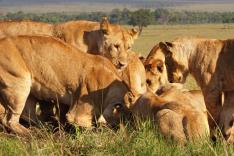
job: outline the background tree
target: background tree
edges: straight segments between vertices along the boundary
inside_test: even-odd
[[[147,27],[148,25],[152,24],[153,20],[153,16],[150,10],[148,9],[141,9],[137,10],[131,13],[130,21],[129,22],[130,25],[137,26],[139,27],[140,35],[143,29],[143,27]]]
[[[121,20],[120,24],[125,24],[129,23],[129,20],[131,15],[131,11],[126,8],[125,7],[122,11]]]
[[[72,20],[81,20],[100,21],[103,16],[108,16],[111,23],[116,23],[124,25],[129,24],[134,26],[138,26],[140,31],[145,27],[150,24],[191,24],[214,23],[234,23],[234,12],[207,12],[185,11],[169,11],[165,9],[161,9],[159,8],[153,11],[148,10],[146,9],[142,9],[134,11],[129,10],[125,8],[122,10],[118,9],[114,9],[110,12],[88,12],[80,13],[76,12],[72,13],[61,12],[39,13],[25,13],[21,11],[12,13],[2,14],[0,12],[0,20],[29,20],[45,22],[52,23],[58,23],[67,21]]]
[[[115,23],[119,24],[120,23],[122,14],[121,15],[121,10],[117,9],[113,9],[110,14],[110,17],[109,18],[111,23]]]
[[[159,8],[155,10],[154,13],[154,19],[156,22],[157,23],[163,24],[167,24],[169,20],[170,14],[170,12],[168,10],[160,8]]]

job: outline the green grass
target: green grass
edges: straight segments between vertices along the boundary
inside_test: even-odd
[[[196,143],[190,143],[186,146],[181,146],[177,145],[170,140],[163,137],[150,122],[141,122],[134,130],[131,126],[121,128],[116,132],[107,128],[100,128],[94,131],[86,130],[83,131],[77,130],[75,134],[68,134],[61,131],[53,133],[45,128],[33,131],[31,137],[22,138],[3,133],[0,133],[0,156],[31,155],[95,155],[110,155],[119,156],[123,155],[136,156],[140,155],[147,156],[153,155],[162,156],[167,156],[172,155],[176,156],[201,155],[205,156],[233,155],[234,151],[234,146],[225,144],[219,136],[218,140],[215,143],[209,140],[200,140]],[[232,38],[234,35],[234,25],[183,25],[169,26],[151,26],[145,29],[142,34],[136,42],[134,50],[143,54],[146,55],[152,47],[154,45],[160,41],[171,41],[178,37],[188,35],[202,36],[212,38],[221,38],[219,39]],[[196,89],[198,88],[192,77],[190,77],[185,85],[189,89]]]
[[[27,155],[88,155],[96,155],[101,156],[105,155],[110,156],[114,155],[119,156],[123,155],[130,156],[135,155],[144,156],[157,155],[162,156],[173,155],[177,156],[198,155],[202,155],[206,156],[213,155],[224,155],[225,153],[232,155],[234,151],[234,146],[230,145],[228,146],[219,139],[215,144],[208,139],[200,140],[195,143],[189,143],[185,146],[176,145],[169,138],[165,139],[161,134],[156,131],[157,128],[147,121],[139,123],[135,130],[131,127],[122,127],[116,132],[107,128],[100,128],[96,131],[92,131],[88,130],[82,131],[77,130],[75,134],[67,134],[62,131],[53,134],[51,131],[46,131],[46,129],[40,130],[34,130],[31,137],[23,138],[7,135],[3,133],[0,134],[1,139],[0,142],[0,155],[4,156],[6,155],[13,156],[18,155],[22,156]]]

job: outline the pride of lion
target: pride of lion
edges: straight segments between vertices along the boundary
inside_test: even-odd
[[[136,29],[129,29],[110,23],[105,16],[100,22],[84,21],[69,21],[64,23],[52,24],[30,21],[0,21],[0,121],[2,125],[17,135],[27,135],[31,133],[30,128],[26,128],[20,121],[21,118],[27,122],[33,122],[36,126],[40,121],[45,122],[54,117],[63,126],[67,123],[76,125],[81,127],[92,128],[101,123],[109,127],[118,126],[121,121],[133,122],[131,120],[150,120],[166,138],[171,138],[180,144],[185,144],[189,141],[210,137],[215,128],[220,128],[228,143],[234,143],[234,123],[233,90],[231,86],[234,82],[233,75],[234,66],[232,62],[234,55],[234,40],[221,40],[190,37],[180,38],[172,42],[161,42],[155,45],[145,59],[140,58],[137,53],[131,50],[138,33]],[[189,73],[194,77],[201,90],[186,90],[183,85]],[[36,108],[39,103],[40,115]]]

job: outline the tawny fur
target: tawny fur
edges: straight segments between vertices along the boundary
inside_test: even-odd
[[[53,34],[53,26],[54,25],[41,22],[25,21],[0,21],[0,38],[8,37],[12,36],[23,35],[45,35],[52,36]]]
[[[127,90],[127,88],[120,78],[114,66],[105,58],[84,53],[69,45],[53,37],[33,36],[19,36],[17,37],[5,38],[0,40],[0,91],[3,105],[5,109],[5,115],[1,120],[4,126],[6,126],[16,133],[20,134],[24,134],[29,131],[19,124],[19,118],[25,105],[26,100],[29,95],[37,98],[37,100],[41,100],[48,101],[53,100],[69,106],[69,110],[66,116],[68,122],[77,124],[78,126],[91,127],[93,119],[98,118],[109,105],[122,104],[124,95]]]
[[[135,29],[129,30],[124,28],[119,25],[110,24],[106,17],[100,22],[95,22],[80,20],[82,21],[71,21],[54,25],[40,22],[26,21],[4,21],[0,22],[0,38],[9,36],[26,35],[47,35],[57,37],[74,46],[81,50],[81,51],[104,56],[111,60],[112,63],[118,68],[122,70],[127,64],[128,56],[128,52],[131,48],[134,42],[134,39],[138,37],[138,33]]]
[[[188,141],[194,141],[209,136],[209,128],[206,109],[202,94],[200,91],[183,91],[175,89],[166,90],[162,95],[158,96],[151,92],[148,92],[139,97],[137,101],[133,105],[131,109],[133,114],[140,117],[144,119],[149,119],[155,122],[158,126],[163,135],[168,136],[166,137],[171,137],[180,144],[184,144]]]
[[[115,66],[121,70],[127,66],[128,61],[128,52],[131,48],[133,44],[135,38],[137,38],[138,33],[134,30],[129,30],[117,25],[110,24],[107,19],[104,18],[101,23],[97,22],[85,21],[71,21],[54,25],[40,22],[26,21],[4,21],[0,22],[0,39],[8,36],[27,35],[46,35],[53,36],[59,38],[72,45],[84,52],[105,56],[110,59]],[[30,116],[31,119],[35,121],[36,120],[36,116],[32,114],[26,115],[31,111],[26,108],[23,114],[24,117]],[[50,108],[42,107],[41,108],[45,108],[39,118],[43,120],[49,115],[44,112]],[[49,114],[53,114],[52,112],[48,112]],[[114,47],[118,45],[118,48]]]
[[[144,62],[145,69],[146,71],[146,79],[147,85],[150,90],[155,93],[156,91],[165,85],[169,83],[168,81],[167,70],[165,63],[165,56],[161,49],[160,50],[159,45],[155,45],[151,50]]]
[[[233,105],[233,101],[231,104],[227,104],[232,101],[228,96],[224,96],[224,105],[222,105],[222,93],[224,92],[225,95],[231,95],[231,92],[233,92],[234,76],[234,67],[233,63],[234,53],[234,40],[222,40],[199,38],[194,38],[182,38],[175,41],[169,44],[161,44],[162,50],[163,48],[167,56],[168,54],[167,60],[171,66],[169,70],[169,79],[175,82],[184,82],[189,72],[193,75],[197,83],[201,88],[204,95],[205,100],[208,111],[210,112],[214,120],[210,119],[210,123],[211,127],[214,127],[214,122],[218,123],[221,125],[227,124],[223,127],[228,127],[233,130],[232,125],[233,124],[227,125],[229,123],[219,123],[223,122],[225,117],[229,116],[229,121],[233,121],[233,112],[230,110],[228,114],[224,115],[226,113],[221,113],[223,108],[225,112],[226,105]],[[225,132],[232,136],[231,132]],[[227,139],[231,142],[234,142],[234,138],[233,140]]]
[[[129,55],[129,62],[126,68],[121,72],[122,74],[122,78],[126,83],[129,87],[131,91],[136,92],[134,93],[142,94],[146,92],[146,75],[144,66],[138,56],[139,55],[134,52],[130,52]]]

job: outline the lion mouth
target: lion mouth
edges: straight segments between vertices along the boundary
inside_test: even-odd
[[[122,70],[128,66],[126,65],[128,64],[119,62],[116,64],[116,68],[120,70]]]

